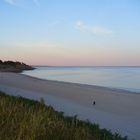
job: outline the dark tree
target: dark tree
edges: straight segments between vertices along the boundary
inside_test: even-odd
[[[2,60],[0,60],[0,64],[3,64]]]

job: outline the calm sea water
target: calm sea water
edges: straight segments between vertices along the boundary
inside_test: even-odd
[[[91,85],[95,85],[113,88],[125,89],[128,90],[138,92],[140,93],[140,67],[49,67],[46,66],[42,67],[36,67],[37,69],[30,71],[24,71],[23,74],[29,75],[35,77],[43,79],[53,80],[69,82],[76,83],[86,84]]]

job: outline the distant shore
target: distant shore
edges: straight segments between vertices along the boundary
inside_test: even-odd
[[[139,122],[140,114],[140,95],[135,93],[127,94],[130,92],[121,90],[105,88],[106,87],[90,86],[86,86],[78,84],[73,84],[62,82],[43,80],[27,76],[21,74],[11,73],[0,72],[0,90],[4,91],[7,93],[15,95],[19,95],[33,99],[39,99],[43,97],[47,103],[51,105],[59,111],[64,111],[66,115],[78,115],[82,119],[87,119],[93,122],[97,123],[101,126],[112,130],[112,132],[118,132],[123,135],[127,135],[131,138],[135,138],[137,140],[140,136],[139,131],[140,133],[140,120]],[[97,102],[93,105],[93,101]]]
[[[10,61],[4,61],[0,60],[0,72],[9,72],[20,73],[25,70],[31,70],[35,69],[35,68],[24,63],[20,62],[16,61],[18,62]]]

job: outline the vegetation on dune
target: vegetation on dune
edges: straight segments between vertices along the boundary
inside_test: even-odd
[[[20,62],[6,61],[2,62],[4,61],[0,60],[0,71],[9,72],[22,72],[24,70],[33,70],[34,68],[30,66]]]
[[[41,99],[41,102],[31,100],[20,97],[16,97],[7,95],[1,92],[0,93],[0,140],[127,140],[127,137],[122,137],[118,134],[113,134],[109,131],[105,129],[100,129],[98,125],[90,123],[90,122],[78,120],[76,116],[72,117],[65,117],[62,112],[58,112],[54,110],[51,106],[46,106]]]

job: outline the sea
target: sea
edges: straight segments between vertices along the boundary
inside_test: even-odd
[[[107,87],[111,88],[120,89],[131,91],[138,93],[140,93],[140,67],[136,66],[131,67],[125,66],[35,66],[36,69],[29,71],[24,71],[22,74],[28,75],[34,77],[42,79],[60,81],[74,83],[76,83],[88,85],[93,85]]]

